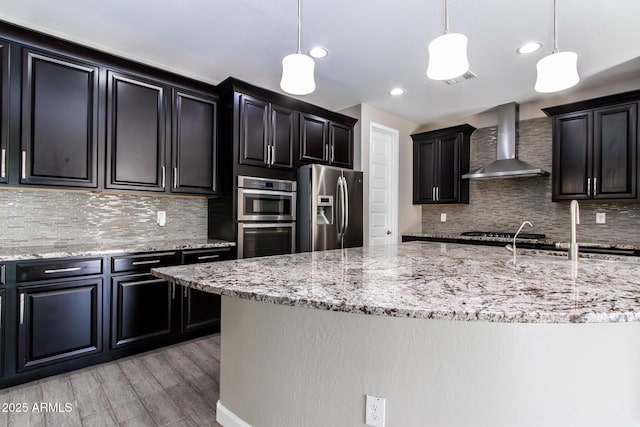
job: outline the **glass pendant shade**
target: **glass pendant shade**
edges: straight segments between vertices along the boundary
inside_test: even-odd
[[[578,55],[574,52],[567,51],[553,53],[539,60],[536,66],[537,70],[537,77],[535,85],[535,91],[542,93],[548,93],[560,91],[567,89],[575,85],[579,82],[579,76],[577,70],[577,63]]]
[[[314,70],[315,63],[312,58],[306,55],[300,53],[296,53],[285,56],[282,61],[283,71],[280,85],[283,91],[295,95],[305,95],[315,91]]]
[[[455,78],[461,76],[469,70],[469,62],[467,56],[467,37],[459,33],[446,33],[431,41],[428,48],[429,52],[429,63],[427,71],[427,76],[432,79],[437,80],[446,80]]]

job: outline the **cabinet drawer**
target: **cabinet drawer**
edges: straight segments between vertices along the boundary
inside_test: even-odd
[[[233,257],[233,253],[232,248],[228,247],[223,248],[208,249],[196,250],[182,251],[182,264],[190,264],[207,262],[211,262],[223,260],[232,259]]]
[[[83,259],[42,261],[34,262],[22,262],[16,264],[16,282],[20,283],[22,282],[82,276],[102,274],[103,270],[102,262],[102,258],[81,258]]]
[[[174,252],[162,252],[149,254],[145,254],[121,256],[116,256],[112,257],[111,266],[112,273],[136,271],[148,271],[152,268],[175,265],[177,264],[177,252],[173,251]]]

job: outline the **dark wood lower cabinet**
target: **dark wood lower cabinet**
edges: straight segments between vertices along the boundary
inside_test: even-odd
[[[149,274],[137,274],[117,277],[112,277],[111,292],[112,311],[111,330],[111,345],[113,349],[147,342],[171,335],[172,331],[172,301],[175,294],[175,286],[166,281],[157,278]]]
[[[22,371],[101,352],[102,348],[102,278],[23,286],[17,288],[18,304],[18,357],[17,370]]]
[[[221,296],[190,288],[182,288],[182,315],[181,332],[183,333],[210,328],[219,328],[220,322]]]

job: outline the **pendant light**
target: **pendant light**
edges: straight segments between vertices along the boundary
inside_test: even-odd
[[[428,77],[435,80],[449,80],[461,76],[469,70],[469,62],[467,58],[467,37],[459,33],[449,33],[448,9],[447,0],[445,0],[445,29],[444,34],[431,41],[429,45],[429,62],[427,72]]]
[[[305,95],[315,91],[314,70],[315,63],[312,58],[306,55],[301,53],[300,45],[301,35],[301,0],[298,0],[298,20],[297,49],[296,53],[288,55],[282,59],[283,71],[280,86],[284,92],[294,95]]]
[[[577,70],[577,63],[578,55],[572,51],[560,52],[558,48],[557,31],[557,15],[556,0],[553,0],[554,49],[551,54],[539,60],[536,66],[537,70],[537,79],[535,85],[535,91],[543,93],[548,93],[560,91],[567,89],[575,85],[579,82],[579,76]]]

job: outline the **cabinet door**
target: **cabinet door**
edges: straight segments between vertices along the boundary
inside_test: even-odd
[[[271,106],[271,139],[272,151],[271,166],[291,170],[293,167],[293,150],[295,142],[296,132],[295,120],[296,118],[296,111],[273,104]]]
[[[179,192],[203,194],[216,194],[216,160],[217,102],[215,98],[188,93],[175,90],[173,97],[173,106],[172,162],[173,166],[172,175],[172,192]]]
[[[155,191],[164,192],[166,178],[165,159],[166,110],[164,88],[156,83],[126,76],[110,71],[108,76],[107,125],[107,188]]]
[[[8,162],[9,158],[8,153],[9,123],[8,110],[9,112],[9,55],[10,45],[5,41],[0,39],[0,183],[6,183],[8,180]]]
[[[422,141],[414,142],[413,183],[413,204],[435,203],[435,187],[436,185],[435,178],[437,174],[437,140],[431,140],[427,141]]]
[[[88,355],[98,353],[102,350],[102,279],[85,280],[19,287],[17,291],[19,300],[18,325],[18,372]]]
[[[637,104],[634,103],[599,109],[594,111],[593,163],[594,177],[592,196],[599,199],[636,198],[637,172]]]
[[[331,122],[329,126],[330,156],[330,164],[338,167],[349,168],[353,168],[353,145],[352,128]]]
[[[438,203],[455,203],[460,201],[460,157],[461,135],[455,135],[450,137],[444,138],[438,140],[438,165],[437,170],[436,195]]]
[[[25,49],[23,53],[22,123],[21,184],[50,185],[97,188],[98,106],[98,66],[48,54],[43,54]]]
[[[269,141],[268,133],[269,129],[269,103],[246,95],[240,95],[240,107],[239,120],[240,124],[239,143],[239,163],[242,164],[260,166],[267,166],[267,152]]]
[[[590,187],[589,183],[592,176],[592,129],[591,125],[592,119],[592,112],[579,112],[558,116],[554,119],[553,128],[553,200],[590,199]]]
[[[136,344],[141,344],[147,341],[171,334],[171,306],[172,299],[175,295],[175,287],[168,282],[147,274],[140,274],[116,277],[112,277],[111,294],[112,313],[111,344],[113,349]]]
[[[5,300],[6,302],[5,295],[5,289],[0,289],[0,378],[3,374],[4,370],[4,341],[5,333],[4,335],[5,325]]]
[[[329,145],[328,140],[328,124],[327,120],[312,115],[301,113],[300,116],[300,160],[315,163],[326,163],[328,160]]]
[[[181,289],[183,293],[182,312],[182,321],[181,330],[183,333],[207,328],[214,328],[219,327],[220,321],[220,315],[221,299],[220,295],[210,293],[186,287]]]

